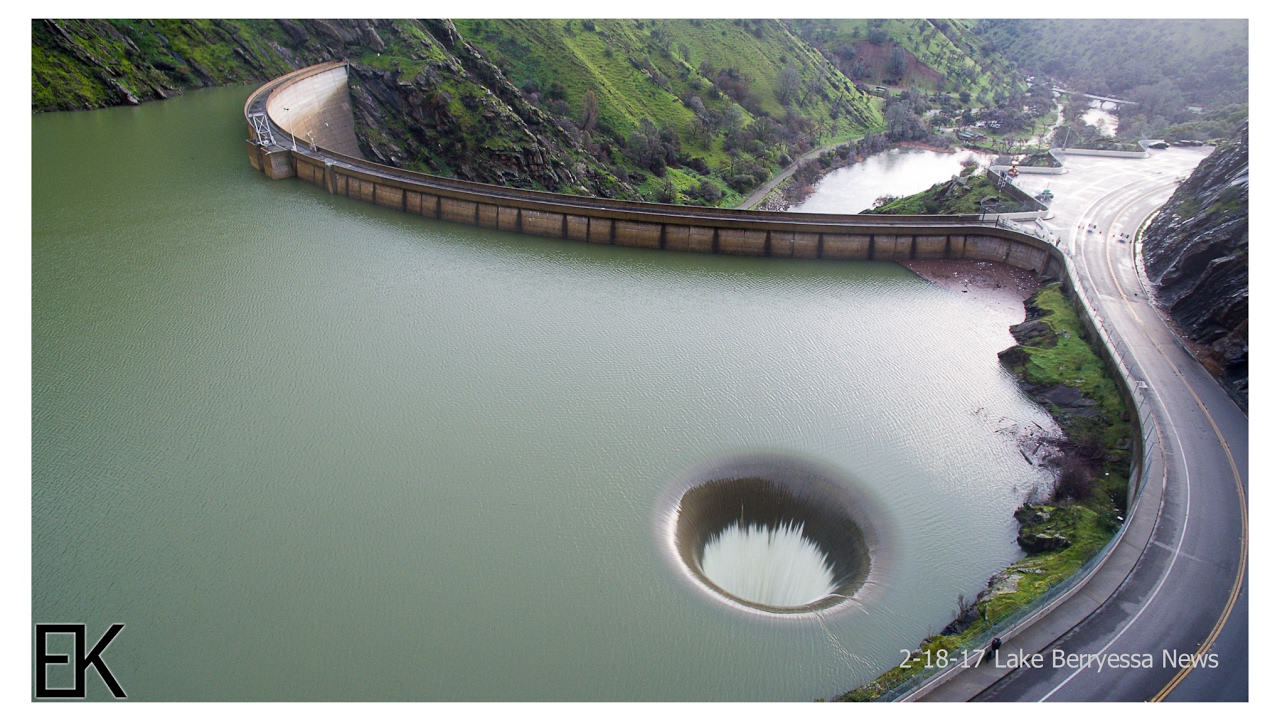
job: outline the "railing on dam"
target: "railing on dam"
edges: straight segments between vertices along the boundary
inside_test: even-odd
[[[422,216],[501,230],[598,243],[709,253],[836,260],[975,259],[1006,263],[1052,277],[1062,277],[1063,262],[1051,243],[974,215],[938,216],[887,216],[808,214],[666,205],[605,198],[582,197],[444,178],[378,164],[291,136],[265,108],[272,93],[317,75],[345,71],[344,63],[336,62],[305,68],[267,83],[246,101],[246,119],[269,122],[275,132],[265,138],[250,120],[249,157],[252,165],[274,179],[294,176],[335,193]],[[318,124],[309,118],[290,118],[294,125],[312,127]],[[302,107],[320,107],[323,103],[298,103]]]
[[[1148,487],[1157,468],[1164,468],[1155,462],[1160,451],[1159,434],[1152,400],[1148,399],[1148,384],[1133,368],[1139,367],[1128,345],[1096,307],[1097,299],[1080,292],[1079,288],[1088,287],[1079,278],[1073,263],[1067,263],[1064,285],[1095,347],[1103,348],[1102,357],[1119,386],[1133,425],[1133,439],[1139,443],[1132,460],[1126,516],[1119,529],[1105,545],[1076,572],[1062,580],[1034,601],[1005,618],[960,649],[970,651],[970,657],[981,657],[983,648],[988,647],[993,639],[1014,637],[1065,602],[1088,582],[1122,542],[1130,528],[1135,503]],[[934,666],[914,675],[881,696],[880,701],[911,700],[925,695],[929,690],[968,668],[958,663],[945,667]]]
[[[1129,370],[1135,367],[1122,340],[1083,294],[1075,269],[1049,234],[1030,234],[1005,222],[976,215],[906,216],[810,214],[680,206],[550,193],[439,177],[379,164],[307,142],[298,143],[265,112],[272,91],[312,76],[345,67],[341,61],[304,68],[266,83],[250,96],[244,107],[249,130],[248,151],[251,164],[272,178],[297,177],[334,193],[425,217],[495,229],[588,242],[707,253],[837,260],[972,259],[1001,262],[1062,280],[1119,386],[1134,423],[1133,441],[1142,451],[1135,454],[1130,481],[1130,510],[1147,485],[1155,449],[1154,424],[1144,391],[1146,384]],[[1109,557],[1128,528],[1132,512],[1108,545],[1076,573],[978,639],[968,649],[979,649],[995,636],[1009,637],[1037,620],[1072,596]],[[884,699],[907,697],[941,681],[953,668],[915,676]],[[261,132],[263,118],[272,127],[270,135]]]

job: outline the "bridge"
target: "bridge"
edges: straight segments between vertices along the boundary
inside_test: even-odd
[[[843,261],[931,259],[972,259],[1001,262],[1061,281],[1118,385],[1133,420],[1134,461],[1130,479],[1130,511],[1116,536],[1091,563],[1038,601],[993,629],[1008,645],[1034,653],[1070,642],[1109,649],[1127,633],[1153,641],[1165,636],[1187,640],[1180,646],[1202,660],[1220,636],[1247,649],[1247,614],[1232,612],[1245,589],[1247,549],[1247,422],[1200,365],[1179,355],[1172,334],[1149,305],[1138,307],[1131,299],[1136,281],[1115,276],[1114,248],[1104,247],[1096,258],[1078,249],[1069,256],[1064,250],[1081,242],[1074,232],[1066,243],[978,215],[928,216],[823,215],[680,206],[571,196],[443,178],[366,161],[356,143],[343,61],[304,68],[268,82],[251,94],[244,107],[250,165],[273,179],[295,177],[336,194],[438,220],[569,240],[677,251]],[[1191,700],[1238,696],[1238,684],[1223,683],[1209,671],[1155,666],[1103,684],[1077,683],[1059,698],[1127,700],[1165,699],[1179,685],[1196,689]],[[916,680],[895,694],[895,699],[1038,699],[1039,680],[1034,675],[994,669],[968,671],[953,667]],[[1143,185],[1142,207],[1153,212],[1173,188],[1166,178],[1154,190]],[[1212,504],[1200,499],[1196,515],[1211,505],[1207,518],[1192,522],[1191,497],[1216,497]],[[1201,572],[1183,556],[1185,546],[1215,572]],[[1109,223],[1123,227],[1117,213]],[[1020,693],[1018,681],[1032,689]]]
[[[1129,101],[1113,98],[1085,93],[1057,87],[1056,86],[1051,89],[1057,93],[1077,95],[1097,100],[1101,102],[1110,102],[1118,104],[1137,105],[1138,103],[1134,101]]]

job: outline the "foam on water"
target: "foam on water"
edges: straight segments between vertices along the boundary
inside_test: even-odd
[[[825,597],[837,589],[829,558],[817,545],[803,534],[803,523],[798,526],[790,523],[783,526],[770,528],[755,523],[744,527],[736,521],[707,542],[702,556],[702,571],[709,580],[726,592],[747,601],[777,607],[799,607]]]

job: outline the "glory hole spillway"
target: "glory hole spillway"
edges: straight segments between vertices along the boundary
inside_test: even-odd
[[[995,422],[1048,422],[996,363],[1012,320],[939,290],[890,262],[841,263],[650,250],[523,235],[416,216],[298,182],[272,182],[244,162],[244,88],[222,88],[135,107],[33,117],[32,388],[32,608],[36,621],[124,622],[110,665],[133,699],[162,700],[812,700],[864,683],[951,618],[955,602],[1016,556],[1012,510],[1045,479],[1028,466]],[[765,485],[736,487],[739,528],[766,528],[776,545],[793,528],[823,555],[834,589],[810,598],[730,598],[696,577],[674,540],[679,500],[706,481],[755,478]],[[704,575],[709,545],[734,525],[721,519],[691,526]],[[794,512],[748,515],[745,497],[792,501]],[[732,464],[763,456],[780,462],[756,473]]]

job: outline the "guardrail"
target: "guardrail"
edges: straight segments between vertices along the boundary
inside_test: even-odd
[[[1133,424],[1132,437],[1142,452],[1133,454],[1126,516],[1119,529],[1107,544],[1075,573],[1061,580],[1037,599],[1005,618],[956,651],[968,650],[979,657],[994,638],[1008,639],[1018,634],[1069,599],[1090,580],[1123,539],[1131,524],[1134,506],[1149,484],[1158,447],[1158,431],[1151,402],[1147,398],[1148,383],[1132,370],[1137,364],[1125,341],[1098,310],[1087,292],[1081,293],[1079,289],[1084,287],[1072,262],[1063,255],[1066,278],[1063,284],[1073,305],[1081,317],[1095,347],[1101,349],[1104,361],[1119,384]],[[913,700],[966,669],[963,665],[954,664],[944,668],[936,667],[915,674],[877,699],[881,701]]]

